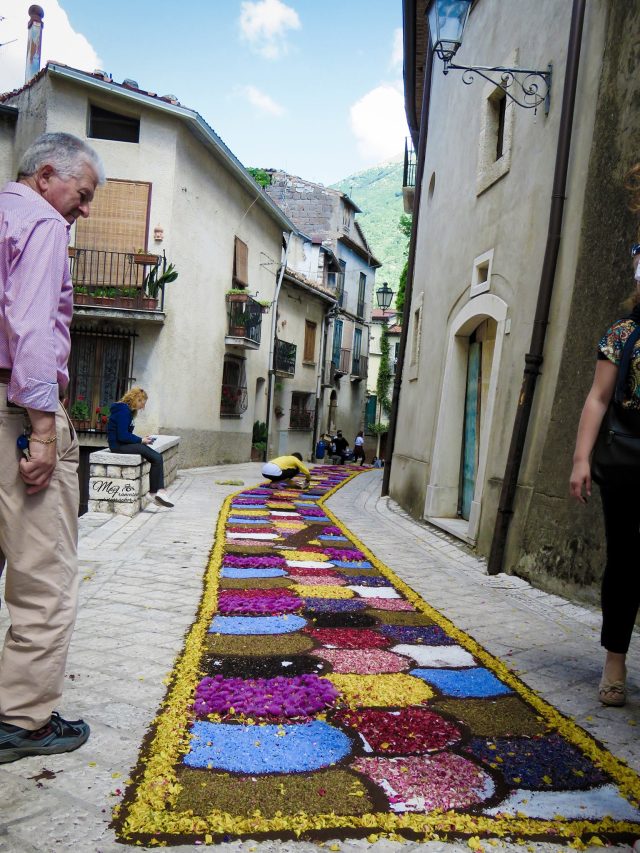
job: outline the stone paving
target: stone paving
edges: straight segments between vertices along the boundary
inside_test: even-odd
[[[82,749],[66,755],[28,759],[0,766],[0,852],[5,853],[48,853],[59,850],[77,853],[123,853],[109,826],[112,808],[120,799],[143,738],[165,693],[165,682],[195,615],[217,515],[225,497],[240,487],[220,484],[217,480],[240,479],[248,486],[260,481],[258,463],[182,471],[170,491],[177,501],[174,510],[151,506],[134,518],[91,513],[80,520],[81,595],[79,615],[69,658],[62,714],[72,718],[82,715],[92,726],[92,737]],[[488,578],[484,563],[446,534],[412,520],[394,502],[380,498],[381,471],[370,470],[339,490],[329,501],[329,507],[380,559],[435,607],[511,667],[534,690],[608,746],[611,751],[640,773],[640,749],[635,727],[640,717],[640,643],[635,635],[629,657],[630,701],[624,709],[604,709],[595,699],[602,655],[599,645],[599,613],[533,589],[524,581],[505,575]],[[364,839],[323,843],[234,841],[217,845],[221,853],[288,851],[295,853],[324,850],[359,851],[468,851],[466,843],[369,841]],[[549,851],[562,849],[554,844],[527,844],[527,850]],[[0,632],[7,628],[6,610],[0,611]],[[525,849],[500,843],[495,849]],[[177,852],[194,848],[190,845],[171,848]]]

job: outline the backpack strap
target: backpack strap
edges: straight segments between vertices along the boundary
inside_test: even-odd
[[[625,343],[619,366],[614,398],[616,404],[621,405],[623,401],[634,347],[640,336],[640,324],[638,324]]]

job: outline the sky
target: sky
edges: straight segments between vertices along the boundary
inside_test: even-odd
[[[207,3],[186,0],[41,0],[44,16],[42,65],[49,59],[88,71],[99,68],[111,73],[116,83],[128,78],[158,95],[175,94],[182,104],[198,111],[246,167],[278,168],[312,181],[329,184],[402,153],[407,133],[402,88],[401,0],[211,0]],[[1,0],[0,15],[0,92],[23,86],[29,1]]]

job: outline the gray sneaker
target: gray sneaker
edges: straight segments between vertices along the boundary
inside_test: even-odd
[[[86,742],[90,733],[90,727],[82,720],[66,721],[57,712],[53,712],[50,721],[39,729],[32,731],[6,723],[0,723],[0,763],[9,763],[25,757],[56,754],[73,751],[78,748]]]

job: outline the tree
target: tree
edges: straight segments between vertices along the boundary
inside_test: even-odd
[[[407,257],[399,278],[398,289],[395,302],[398,315],[398,323],[402,324],[402,315],[404,307],[406,284],[408,269],[408,257]],[[402,214],[398,223],[398,228],[407,239],[407,243],[405,249],[405,255],[408,255],[409,245],[412,227],[412,216],[407,214]]]
[[[378,374],[376,389],[378,400],[381,406],[381,410],[389,415],[391,408],[391,401],[389,395],[392,377],[389,358],[390,346],[388,336],[388,325],[383,323],[380,344],[381,355]]]
[[[247,170],[257,183],[264,188],[268,186],[272,183],[272,178],[271,174],[263,169],[255,167],[248,167]]]

